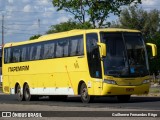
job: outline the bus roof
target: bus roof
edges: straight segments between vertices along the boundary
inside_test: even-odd
[[[102,28],[100,29],[77,29],[64,32],[55,33],[51,34],[44,35],[38,38],[39,39],[32,40],[28,40],[20,42],[6,43],[4,47],[8,47],[21,45],[26,44],[34,43],[42,41],[56,39],[66,37],[77,35],[86,33],[97,32],[141,32],[137,30],[128,29],[114,28]]]

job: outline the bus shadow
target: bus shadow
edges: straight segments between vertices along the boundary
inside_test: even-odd
[[[125,103],[133,103],[148,102],[153,102],[160,101],[160,97],[143,97],[145,96],[141,97],[143,96],[137,96],[139,97],[133,96],[135,97],[131,97],[131,99],[127,102]],[[117,99],[116,97],[108,98],[110,97],[104,97],[100,98],[95,99],[95,101],[93,102],[98,103],[120,103]]]
[[[150,102],[155,102],[160,101],[160,97],[155,97],[141,96],[133,96],[135,97],[131,97],[130,101],[126,102],[127,103],[135,103]],[[51,100],[46,97],[47,98],[41,98],[38,100],[36,101],[43,101],[58,102],[62,102],[73,103],[71,102],[78,103],[82,103],[81,100],[81,98],[79,97],[69,97],[65,100]],[[119,104],[122,103],[118,101],[116,97],[96,97],[92,103],[114,103],[112,104],[119,103]]]
[[[9,104],[41,104],[41,103],[45,104],[52,103],[50,104],[55,103],[63,102],[66,103],[82,103],[80,97],[73,97],[75,96],[69,97],[65,100],[50,100],[49,97],[45,96],[43,97],[39,97],[41,98],[30,101],[18,101],[15,95],[8,95],[0,94],[0,104],[6,103]],[[126,103],[139,103],[154,102],[160,101],[160,97],[153,97],[145,96],[147,97],[143,96],[135,96],[131,97],[130,101]],[[122,104],[115,98],[117,97],[96,97],[92,103],[97,103],[101,104],[105,103],[114,104]]]
[[[137,96],[139,97],[133,96],[135,97],[131,97],[130,101],[126,102],[129,103],[134,103],[149,102],[155,102],[160,101],[160,97],[151,97]],[[94,99],[93,103],[111,103],[115,104],[116,103],[120,103],[117,99],[116,97],[98,97]],[[79,97],[75,98],[76,97],[72,98],[74,97],[69,97],[67,100],[67,102],[81,102],[81,99]]]

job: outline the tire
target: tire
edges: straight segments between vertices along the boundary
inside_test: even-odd
[[[24,99],[24,97],[22,93],[21,92],[21,88],[19,84],[16,88],[16,93],[18,102],[19,101],[23,101]]]
[[[119,102],[124,102],[122,103],[127,102],[130,100],[130,95],[119,95],[118,94],[117,99]]]
[[[88,103],[93,102],[94,98],[94,96],[92,96],[88,95],[88,91],[87,87],[85,83],[82,83],[80,90],[81,100],[83,103]]]
[[[35,101],[39,99],[39,96],[37,95],[32,95],[30,94],[30,90],[28,84],[26,84],[24,88],[24,97],[25,101]]]
[[[24,97],[25,101],[30,101],[31,100],[31,96],[30,91],[28,84],[26,84],[24,88]]]

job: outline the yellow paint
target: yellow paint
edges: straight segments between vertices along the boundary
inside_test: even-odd
[[[86,40],[85,34],[88,33],[98,33],[103,31],[104,32],[140,32],[136,30],[134,30],[109,28],[107,29],[102,29],[80,30],[74,30],[66,32],[52,34],[43,36],[38,39],[34,40],[27,41],[14,43],[7,43],[4,47],[4,48],[21,45],[39,42],[41,41],[52,40],[59,38],[67,37],[72,36],[83,34],[84,36],[84,56],[79,56],[60,58],[49,59],[43,60],[39,60],[24,62],[5,64],[3,59],[3,92],[9,94],[11,88],[15,88],[16,83],[20,84],[21,88],[23,88],[24,83],[28,83],[29,87],[33,89],[38,88],[72,88],[74,92],[74,96],[78,94],[78,86],[80,81],[84,81],[88,87],[89,94],[92,95],[110,95],[131,94],[141,94],[149,90],[149,84],[141,84],[143,80],[148,79],[148,75],[147,77],[139,78],[131,78],[134,80],[124,80],[124,78],[117,78],[101,75],[104,77],[101,79],[91,78],[89,73],[87,60],[86,49]],[[12,72],[8,70],[10,66],[11,67],[15,67],[17,66],[29,66],[29,70],[21,71],[16,71]],[[122,85],[120,86],[103,83],[103,79],[115,80],[118,83]],[[129,87],[130,88],[134,88],[135,90],[134,92],[128,93],[124,90]],[[132,86],[127,86],[129,81],[130,82]],[[102,73],[105,73],[103,72],[103,67],[102,69]]]
[[[143,81],[151,78],[149,76],[136,78],[123,78],[107,77],[106,75],[105,79],[111,80],[115,80],[116,81],[118,85],[113,85],[104,83],[103,86],[102,95],[123,95],[123,94],[125,95],[130,94],[128,95],[135,94],[147,94],[149,91],[150,83],[142,84]],[[126,88],[132,88],[135,90],[131,92],[128,92],[127,93]]]
[[[156,45],[151,43],[148,43],[146,44],[152,48],[152,55],[153,57],[157,56],[157,46]]]

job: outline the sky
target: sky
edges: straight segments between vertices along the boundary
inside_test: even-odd
[[[51,0],[0,0],[0,43],[1,45],[2,33],[1,35],[2,29],[2,15],[4,15],[4,43],[12,42],[16,42],[28,40],[30,37],[36,34],[45,34],[48,29],[49,31],[50,26],[53,25],[57,24],[61,22],[65,22],[69,20],[70,19],[74,19],[72,15],[69,13],[64,12],[66,11],[61,11],[57,12],[55,8],[53,6]],[[142,4],[139,6],[141,7],[148,11],[153,9],[157,9],[160,10],[160,0],[142,0]],[[116,19],[116,16],[110,16],[109,20],[112,21]]]

